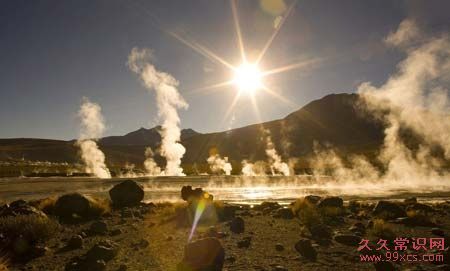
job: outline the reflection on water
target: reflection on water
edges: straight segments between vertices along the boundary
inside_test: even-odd
[[[215,199],[238,203],[256,203],[268,200],[278,201],[286,204],[294,199],[310,194],[321,195],[338,195],[348,199],[363,198],[367,199],[390,198],[399,198],[413,195],[421,197],[425,200],[441,200],[450,198],[450,184],[441,184],[422,182],[420,186],[409,183],[383,182],[361,183],[337,182],[328,177],[297,176],[287,177],[276,176],[254,177],[230,176],[192,176],[187,177],[170,177],[136,178],[135,180],[145,187],[145,200],[154,202],[163,201],[180,201],[180,190],[183,185],[190,185],[203,188],[214,195]],[[6,178],[0,179],[0,201],[11,201],[17,199],[35,199],[72,192],[78,192],[90,195],[106,196],[108,190],[115,184],[123,180],[118,178],[113,179],[79,178]]]

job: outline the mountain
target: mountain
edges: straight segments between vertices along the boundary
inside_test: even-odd
[[[186,149],[186,153],[183,159],[184,164],[204,163],[211,152],[218,152],[223,156],[227,156],[235,164],[239,164],[243,159],[256,160],[265,160],[266,139],[269,134],[277,150],[284,158],[293,157],[304,157],[312,153],[314,142],[330,144],[337,148],[347,152],[357,152],[362,153],[375,151],[382,144],[384,127],[382,123],[358,110],[360,97],[356,94],[332,94],[311,102],[302,108],[281,119],[216,133],[198,133],[191,129],[182,130],[181,140]],[[69,141],[19,138],[17,139],[0,139],[0,160],[17,159],[35,160],[57,162],[79,162],[78,151],[74,145],[74,141]],[[141,165],[144,159],[144,151],[147,146],[157,149],[161,139],[159,132],[160,126],[149,129],[142,128],[122,136],[108,136],[99,140],[99,146],[105,153],[109,165],[122,165],[127,162]],[[163,159],[157,155],[156,159],[158,163],[164,163]]]

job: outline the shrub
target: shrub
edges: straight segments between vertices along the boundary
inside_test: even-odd
[[[31,243],[45,242],[51,237],[58,228],[58,224],[44,216],[36,215],[19,215],[17,216],[9,216],[0,218],[0,233],[3,233],[5,237],[11,240],[19,236],[21,236],[27,240]]]
[[[303,198],[300,198],[295,201],[291,206],[294,215],[298,216],[300,220],[304,225],[309,226],[315,225],[321,223],[321,217],[318,210],[316,206]]]

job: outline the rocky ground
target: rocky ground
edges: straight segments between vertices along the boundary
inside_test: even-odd
[[[0,207],[0,238],[9,270],[159,270],[163,271],[174,270],[186,271],[203,270],[257,270],[261,271],[308,270],[450,270],[449,263],[450,202],[423,204],[412,198],[397,202],[344,202],[338,197],[323,198],[312,196],[300,199],[285,208],[271,201],[255,206],[233,206],[214,201],[211,196],[201,190],[183,189],[182,194],[183,201],[178,204],[151,204],[140,203],[144,194],[137,185],[129,182],[110,193],[111,199],[97,200],[74,194],[56,199],[31,202],[19,201]],[[361,262],[358,247],[362,239],[370,239],[374,250],[366,253],[376,254],[376,242],[385,238],[393,249],[395,237],[418,238],[444,238],[446,251],[435,248],[426,252],[445,255],[444,262],[409,262],[401,261],[377,263]],[[201,218],[189,245],[187,245],[195,216],[201,212]],[[413,250],[410,242],[408,251],[400,251],[400,254],[421,254]]]

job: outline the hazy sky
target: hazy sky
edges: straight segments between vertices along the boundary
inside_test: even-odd
[[[220,131],[259,122],[248,97],[241,98],[229,118],[222,120],[237,91],[232,87],[205,91],[194,91],[207,85],[231,78],[231,73],[219,63],[211,61],[178,41],[165,32],[172,31],[204,45],[233,64],[238,64],[240,59],[230,2],[219,0],[178,0],[144,1],[106,0],[48,1],[0,0],[0,137],[32,137],[66,139],[76,138],[78,134],[78,122],[76,114],[84,95],[101,105],[106,122],[106,135],[120,135],[144,127],[152,127],[158,123],[154,93],[147,93],[135,74],[126,67],[127,58],[133,47],[152,49],[156,68],[171,74],[180,81],[180,91],[190,106],[188,110],[180,112],[182,127],[204,132]],[[290,64],[306,59],[319,59],[318,64],[272,76],[266,80],[267,85],[294,104],[289,105],[264,93],[257,93],[256,98],[262,121],[281,118],[311,101],[330,93],[353,92],[361,82],[370,81],[377,85],[381,84],[395,68],[396,63],[403,57],[401,53],[384,45],[383,38],[405,18],[415,18],[427,32],[444,32],[450,29],[450,1],[399,1],[299,0],[263,59],[262,68],[268,69]],[[237,6],[247,55],[254,56],[260,51],[273,32],[277,14],[262,8],[259,0],[237,0]],[[293,1],[285,0],[286,7]]]

